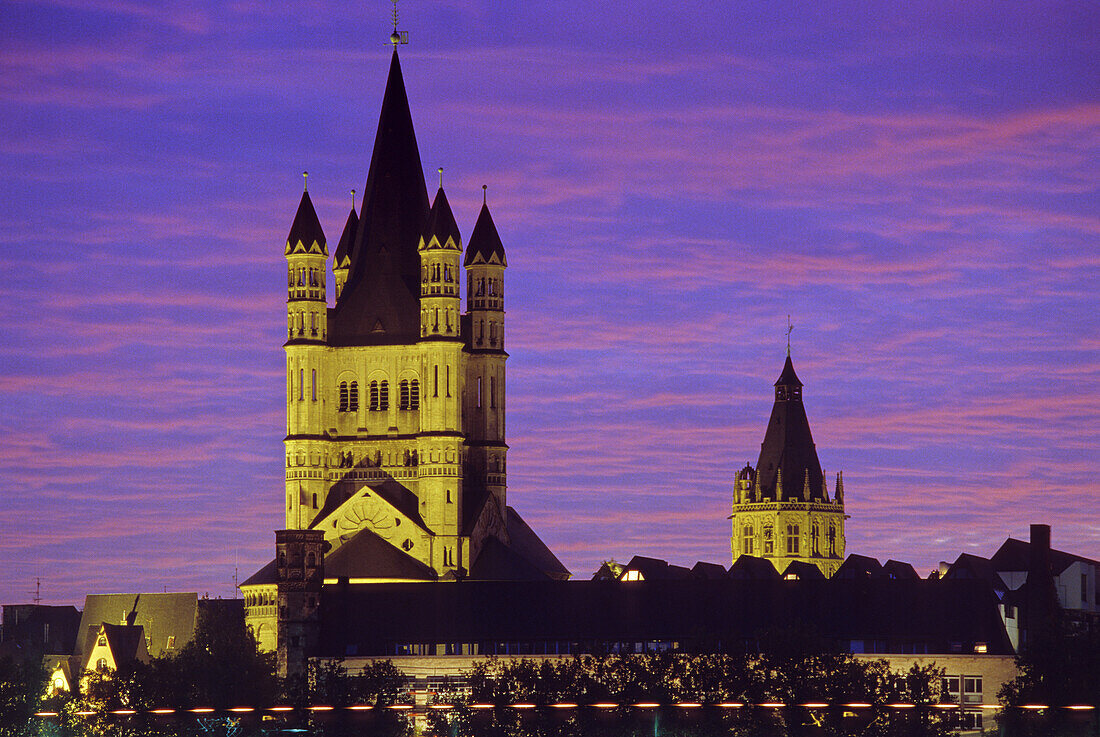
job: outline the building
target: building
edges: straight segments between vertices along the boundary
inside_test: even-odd
[[[732,506],[731,554],[734,562],[742,555],[761,557],[771,562],[779,573],[785,573],[791,563],[812,564],[826,577],[833,576],[845,558],[845,524],[843,477],[838,472],[832,500],[829,496],[826,476],[821,467],[803,403],[803,385],[794,371],[789,348],[786,360],[775,386],[775,400],[756,467],[747,465],[736,475]]]
[[[286,399],[287,407],[285,520],[287,530],[314,531],[323,537],[312,557],[325,556],[323,584],[452,581],[464,579],[566,579],[570,574],[507,501],[505,286],[506,254],[485,198],[466,248],[441,182],[430,203],[395,41],[361,208],[350,210],[330,265],[328,243],[308,191],[304,191],[286,241],[287,283]],[[276,649],[275,632],[289,597],[289,569],[279,558],[242,583],[248,622],[264,648]],[[306,564],[314,538],[288,536],[278,542],[280,555]],[[310,580],[321,569],[308,567],[301,575]],[[304,606],[316,606],[314,595],[299,599]],[[328,304],[330,282],[335,304]]]

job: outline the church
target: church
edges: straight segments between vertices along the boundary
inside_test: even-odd
[[[570,574],[507,501],[505,298],[506,254],[486,199],[465,246],[442,184],[430,201],[395,42],[360,210],[352,206],[333,254],[306,187],[287,236],[286,455],[285,540],[311,541],[279,550],[279,557],[241,584],[248,621],[265,649],[275,649],[276,581],[287,557],[324,562],[324,579],[317,584],[491,580],[567,579]],[[334,304],[329,306],[329,266]],[[465,310],[459,291],[465,281]]]

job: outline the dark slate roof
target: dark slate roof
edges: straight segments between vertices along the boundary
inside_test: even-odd
[[[333,345],[409,344],[419,337],[419,268],[418,241],[429,211],[427,191],[396,47],[392,58],[363,199],[347,282],[333,311],[329,342]]]
[[[824,579],[825,577],[819,568],[811,563],[796,560],[790,562],[784,572],[782,577],[795,576],[799,580],[803,580]]]
[[[144,644],[145,633],[143,627],[139,625],[117,625],[105,623],[101,626],[107,639],[108,646],[114,658],[116,668],[120,668],[124,665],[135,660]]]
[[[960,555],[941,578],[958,580],[963,579],[970,579],[986,581],[998,592],[1004,592],[1008,588],[989,559],[967,553]]]
[[[101,623],[118,624],[128,620],[134,625],[141,625],[150,639],[149,654],[155,657],[160,656],[165,651],[169,637],[175,637],[174,646],[177,650],[193,637],[197,621],[198,601],[198,593],[147,593],[91,594],[86,597],[74,654],[84,656],[88,652],[89,638],[94,638]]]
[[[691,571],[685,567],[669,564],[664,560],[635,555],[624,568],[624,574],[627,570],[640,572],[644,580],[686,580],[692,578]]]
[[[308,191],[304,191],[296,214],[287,238],[285,253],[289,254],[297,250],[308,250],[316,242],[320,248],[317,252],[327,255],[326,244],[326,238],[313,205],[309,196]]]
[[[890,559],[883,566],[883,571],[889,578],[905,580],[920,579],[919,575],[911,564]]]
[[[445,246],[448,238],[452,238],[455,246],[460,247],[461,237],[456,221],[443,188],[439,187],[429,213],[423,234],[425,245],[429,243],[433,235],[438,241],[441,246]]]
[[[277,583],[277,574],[276,559],[272,560],[239,585],[239,587],[256,585],[271,584]]]
[[[856,554],[849,554],[845,560],[834,574],[833,578],[846,579],[872,579],[887,578],[881,565],[875,558]]]
[[[788,354],[782,371],[774,386],[800,387],[804,386],[795,373],[790,355]]]
[[[609,581],[460,581],[455,583],[379,584],[327,587],[321,601],[320,656],[392,655],[395,646],[413,643],[470,642],[533,642],[590,643],[595,649],[612,642],[676,641],[688,652],[735,651],[759,646],[769,631],[796,629],[811,630],[843,650],[854,641],[880,641],[886,652],[902,653],[918,644],[928,654],[951,653],[953,643],[962,643],[963,651],[972,651],[973,643],[986,642],[989,654],[1013,654],[994,597],[984,582],[911,580],[702,580],[690,578],[683,580],[649,580],[626,584]]]
[[[357,578],[407,579],[419,581],[434,581],[437,577],[433,569],[387,542],[365,527],[324,559],[324,575],[326,579]]]
[[[761,557],[746,555],[740,555],[730,568],[728,575],[731,579],[744,580],[776,580],[780,578],[779,573],[770,561]]]
[[[492,263],[495,255],[496,262],[503,266],[507,266],[505,251],[489,210],[487,204],[483,204],[469,240],[464,261],[464,266],[468,266],[478,263]]]
[[[334,253],[333,262],[334,268],[346,267],[350,260],[353,250],[355,237],[359,226],[359,219],[354,206],[350,211],[338,245]]]
[[[506,521],[509,544],[512,550],[527,560],[550,578],[557,580],[567,580],[571,575],[569,571],[522,518],[515,509],[509,506],[506,510]]]
[[[517,581],[524,580],[550,580],[548,576],[532,563],[494,536],[488,536],[483,543],[477,559],[472,564],[468,579],[475,580]]]
[[[1020,572],[1030,570],[1031,546],[1029,542],[1008,538],[997,551],[990,560],[995,570]],[[1095,566],[1100,565],[1098,561],[1057,550],[1051,549],[1050,554],[1051,567],[1053,575],[1060,575],[1064,570],[1075,562],[1083,562]]]
[[[765,435],[756,469],[761,500],[776,500],[777,479],[781,477],[783,499],[804,500],[804,486],[808,478],[811,501],[824,501],[827,497],[822,471],[800,393],[785,399],[776,398]],[[802,387],[788,356],[777,386]]]
[[[691,572],[694,577],[707,580],[724,580],[727,576],[727,571],[722,565],[699,561],[692,567]]]

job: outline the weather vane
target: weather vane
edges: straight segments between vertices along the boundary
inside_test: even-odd
[[[398,31],[398,5],[397,0],[393,0],[393,9],[392,13],[393,27],[393,32],[390,37],[390,43],[395,47],[400,44],[408,44],[407,31]]]
[[[787,353],[788,357],[790,356],[791,346],[790,335],[794,328],[793,324],[792,324],[790,319],[790,315],[788,314],[786,335],[787,337]]]

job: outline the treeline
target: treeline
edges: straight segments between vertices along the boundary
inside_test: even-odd
[[[953,715],[933,705],[939,703],[942,669],[915,666],[903,674],[893,672],[884,661],[860,661],[847,654],[781,655],[687,655],[667,654],[593,657],[582,656],[566,660],[489,660],[476,663],[468,678],[468,687],[437,693],[435,701],[455,706],[429,712],[430,734],[488,737],[629,737],[655,734],[686,737],[709,737],[713,735],[865,735],[869,737],[946,735],[954,728]],[[827,708],[812,708],[801,705],[816,703],[836,704]],[[889,708],[896,703],[915,704],[910,708]],[[863,702],[869,707],[846,707],[841,705]],[[741,707],[720,707],[724,703],[740,703]],[[675,706],[682,703],[701,704],[690,708]],[[788,705],[782,707],[758,706],[771,703]]]

